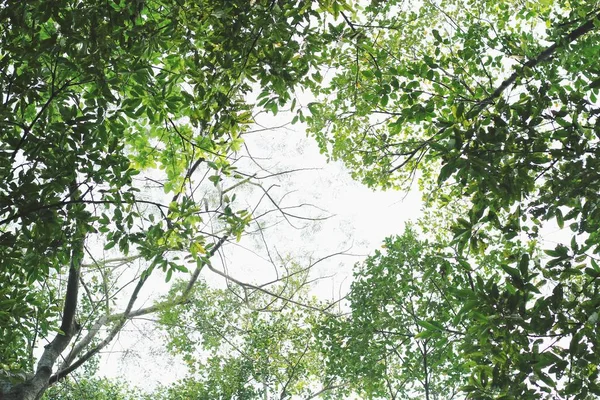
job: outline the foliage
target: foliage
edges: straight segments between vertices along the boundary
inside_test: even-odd
[[[323,361],[316,349],[316,339],[311,329],[321,317],[315,302],[308,299],[302,278],[286,281],[273,290],[282,298],[278,300],[257,290],[242,291],[232,288],[221,290],[211,289],[204,285],[197,285],[189,304],[161,311],[161,321],[169,338],[168,345],[173,354],[180,355],[190,368],[190,376],[171,387],[165,388],[159,397],[167,399],[254,399],[277,399],[308,398],[316,392],[333,394],[338,385],[336,377],[325,381],[322,375]],[[297,292],[295,299],[302,301],[303,306],[282,299],[290,298],[289,292]],[[295,273],[294,277],[299,278],[302,274]]]
[[[578,255],[597,248],[598,217],[596,204],[598,160],[598,70],[595,62],[598,51],[598,1],[558,3],[539,1],[515,2],[505,0],[476,2],[448,1],[441,2],[374,2],[359,15],[350,15],[336,27],[339,44],[330,48],[325,58],[336,70],[328,85],[314,87],[324,101],[312,104],[311,129],[322,149],[332,157],[343,159],[356,177],[372,187],[407,187],[417,176],[435,204],[443,206],[456,198],[467,198],[473,203],[468,218],[456,225],[462,246],[470,243],[473,249],[484,248],[488,241],[480,225],[501,228],[509,239],[523,231],[535,237],[541,222],[555,218],[559,226],[570,226],[586,245],[570,250]]]
[[[171,1],[167,0],[107,1],[6,1],[0,5],[1,134],[0,139],[0,280],[0,367],[13,388],[4,395],[8,398],[32,398],[88,360],[113,339],[131,314],[140,290],[155,268],[164,270],[168,281],[174,273],[187,271],[186,263],[197,262],[198,273],[228,238],[239,238],[254,216],[236,201],[235,186],[252,181],[253,174],[241,175],[234,162],[243,145],[242,135],[252,122],[253,104],[247,100],[258,84],[262,90],[259,106],[274,112],[290,100],[290,88],[303,82],[321,47],[321,12],[341,7],[337,0],[318,3],[307,1]],[[115,312],[114,298],[127,283],[111,271],[137,261],[138,271],[121,277],[136,282],[124,312]],[[33,347],[40,339],[51,340],[33,370]],[[59,356],[75,343],[70,352],[57,372]],[[103,325],[110,328],[105,338],[95,337]],[[23,381],[25,372],[34,371]]]
[[[468,260],[460,256],[445,244],[419,240],[412,229],[408,228],[402,236],[386,239],[384,253],[378,251],[357,267],[350,295],[351,313],[347,316],[327,320],[319,331],[319,344],[327,358],[328,374],[343,378],[359,377],[357,386],[367,398],[426,399],[466,398],[471,399],[524,399],[591,398],[599,393],[597,350],[599,345],[597,313],[586,313],[586,308],[597,299],[597,294],[585,296],[587,288],[581,288],[582,276],[572,276],[555,285],[549,285],[535,251],[514,247],[507,251],[508,246]],[[518,269],[507,265],[513,254],[522,254]]]
[[[472,282],[457,299],[467,327],[460,329],[467,339],[463,348],[472,377],[463,388],[471,398],[585,398],[600,394],[597,383],[600,361],[598,336],[600,217],[598,204],[599,78],[597,55],[600,50],[600,4],[596,1],[447,1],[437,2],[373,2],[358,13],[342,13],[342,20],[331,31],[337,40],[323,56],[323,71],[331,66],[332,76],[323,77],[324,84],[313,87],[318,100],[310,105],[309,129],[328,156],[344,161],[355,177],[373,188],[407,188],[418,179],[428,207],[439,209],[450,221],[452,239],[448,250],[455,261],[449,277],[467,272]],[[553,224],[563,231],[564,242],[546,247],[543,230]]]
[[[37,399],[51,386],[94,359],[131,318],[161,311],[172,351],[183,356],[192,370],[187,379],[159,393],[164,397],[233,398],[358,395],[374,398],[448,398],[455,395],[481,399],[591,398],[600,395],[598,380],[600,360],[600,214],[599,103],[600,3],[596,1],[503,0],[379,1],[349,5],[339,0],[249,1],[245,0],[27,1],[7,0],[0,4],[0,177],[0,398]],[[431,214],[438,217],[423,224],[432,241],[422,241],[411,228],[357,268],[350,299],[351,315],[323,320],[322,309],[308,299],[303,309],[294,298],[305,295],[306,276],[301,268],[268,286],[243,282],[212,265],[211,258],[229,240],[240,237],[257,216],[255,208],[236,198],[242,185],[262,186],[256,174],[238,169],[245,134],[258,108],[276,114],[289,103],[298,121],[307,123],[323,152],[346,163],[354,177],[373,187],[388,189],[409,188],[418,179]],[[146,282],[160,270],[166,280],[195,267],[186,283],[176,283],[167,298],[140,309],[135,304]],[[127,396],[121,385],[101,380],[85,380],[69,389]],[[205,267],[233,284],[225,290],[211,289],[198,278]],[[570,237],[549,249],[541,232],[551,221]],[[308,105],[309,116],[291,95],[297,89],[310,89],[316,100]],[[34,368],[36,344],[45,344]],[[321,376],[325,356],[328,376]],[[311,325],[321,324],[316,338]]]
[[[362,264],[356,266],[354,279],[348,299],[352,311],[346,316],[328,319],[319,332],[321,349],[328,355],[328,374],[349,379],[355,378],[356,385],[366,398],[423,399],[451,399],[466,380],[468,370],[463,360],[456,357],[460,337],[457,331],[463,321],[455,317],[461,305],[449,291],[460,291],[468,287],[468,282],[459,274],[450,282],[448,275],[454,267],[449,261],[428,248],[428,244],[417,239],[413,230],[409,228],[401,237],[389,238],[384,242],[385,254],[377,251]]]
[[[141,398],[141,394],[136,390],[129,389],[125,383],[109,380],[105,378],[84,378],[80,379],[68,379],[50,388],[43,396],[41,400],[78,400],[82,399],[89,400],[133,400]]]

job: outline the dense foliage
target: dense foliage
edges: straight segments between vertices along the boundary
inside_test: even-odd
[[[456,266],[441,254],[437,254],[433,244],[418,241],[413,230],[407,230],[401,237],[389,238],[384,242],[385,254],[378,251],[355,269],[355,280],[348,298],[352,310],[348,316],[328,319],[319,331],[319,343],[323,352],[328,355],[328,374],[344,377],[348,381],[356,380],[356,388],[367,398],[422,399],[452,399],[467,381],[469,370],[465,361],[458,356],[460,342],[466,321],[463,315],[458,316],[462,301],[457,294],[469,287],[465,274],[451,274]]]
[[[600,65],[600,2],[596,0],[429,0],[350,2],[337,1],[94,0],[26,1],[0,1],[0,346],[0,399],[39,399],[53,384],[51,398],[144,398],[120,384],[84,376],[83,370],[132,318],[159,312],[170,351],[183,357],[190,369],[188,378],[153,394],[163,398],[364,398],[589,399],[600,396],[600,199]],[[353,177],[373,188],[409,190],[417,181],[424,195],[427,220],[384,242],[384,248],[358,265],[348,298],[349,313],[331,314],[331,309],[308,297],[309,268],[294,267],[267,285],[252,284],[212,265],[210,260],[229,241],[240,238],[250,225],[273,211],[287,217],[255,172],[240,170],[244,139],[257,110],[279,111],[287,107],[297,113],[292,122],[305,122],[325,155],[344,161]],[[167,296],[143,308],[135,304],[147,281],[157,275],[167,280],[193,269],[186,282],[176,281]],[[258,188],[274,209],[263,213],[240,196],[243,185]],[[228,290],[213,289],[199,277],[204,268],[226,279]],[[296,90],[308,90],[314,101],[302,108],[294,95]],[[558,243],[545,240],[549,226],[562,231]]]
[[[169,279],[174,272],[188,270],[179,256],[198,263],[198,271],[228,238],[239,238],[253,215],[235,202],[235,190],[223,196],[228,184],[252,182],[253,175],[242,176],[234,164],[243,141],[241,135],[252,122],[252,105],[246,101],[255,85],[261,85],[264,107],[274,112],[290,99],[291,88],[304,80],[322,43],[316,2],[306,1],[233,2],[205,1],[8,1],[0,3],[0,85],[2,92],[0,111],[0,261],[0,368],[7,383],[0,391],[7,398],[33,398],[83,363],[113,339],[132,312],[138,293],[154,269],[161,268]],[[127,282],[111,274],[115,267],[102,258],[121,261],[146,260],[134,276],[135,287],[124,311],[115,313],[111,300]],[[50,340],[34,369],[34,347],[39,339]],[[89,345],[103,325],[111,326],[107,337]],[[67,357],[67,348],[74,338],[83,339]],[[335,2],[324,1],[321,6],[329,9]],[[60,355],[66,358],[57,370]],[[98,242],[104,251],[90,245]],[[147,190],[151,184],[160,190]]]
[[[309,398],[317,393],[332,395],[340,385],[339,380],[336,376],[327,378],[323,375],[324,359],[317,349],[312,329],[322,317],[316,302],[308,299],[305,286],[306,272],[299,269],[292,273],[294,278],[272,288],[279,299],[257,290],[243,292],[235,288],[216,290],[198,284],[190,303],[161,312],[161,322],[167,330],[169,350],[182,357],[189,367],[190,375],[182,381],[162,391],[158,397],[168,399],[254,399],[278,399]],[[288,303],[288,298],[303,299],[302,305]]]
[[[563,288],[580,284],[581,276],[564,280],[558,285],[551,285],[543,277],[544,270],[538,252],[508,245],[500,251],[493,251],[467,260],[445,244],[420,240],[413,229],[408,229],[402,236],[386,239],[383,252],[378,251],[357,267],[350,295],[351,313],[347,316],[329,319],[319,331],[321,349],[328,357],[328,374],[349,380],[359,376],[358,387],[368,398],[425,399],[472,398],[483,399],[507,398],[524,399],[587,398],[588,394],[598,395],[596,350],[599,342],[598,336],[591,336],[598,326],[595,315],[584,315],[577,321],[578,306],[573,295],[565,296]],[[509,247],[512,253],[523,254],[518,269],[508,265],[506,258]]]
[[[441,4],[426,1],[421,5],[399,2],[373,3],[352,21],[350,15],[337,27],[341,44],[330,48],[326,58],[336,70],[329,84],[314,88],[326,101],[311,104],[310,128],[324,151],[345,161],[355,176],[370,186],[387,188],[404,187],[415,179],[419,180],[432,206],[441,207],[458,199],[469,199],[472,208],[454,227],[462,250],[468,245],[475,251],[483,251],[490,242],[487,228],[498,228],[508,240],[524,233],[535,240],[541,223],[554,218],[561,228],[567,223],[577,238],[575,245],[563,250],[578,256],[598,250],[597,166],[599,73],[596,63],[599,46],[598,2],[572,2],[528,1],[518,7],[510,1],[459,2],[447,1]]]
[[[600,119],[599,96],[600,7],[598,1],[448,1],[438,2],[373,2],[359,14],[345,14],[337,29],[340,45],[329,48],[326,57],[334,72],[325,85],[315,88],[322,100],[311,105],[310,129],[324,152],[345,162],[355,177],[372,187],[406,188],[418,179],[428,205],[450,221],[452,266],[446,274],[450,287],[412,287],[405,271],[396,271],[387,261],[394,251],[378,261],[381,271],[395,271],[390,278],[367,267],[368,279],[358,273],[353,314],[361,315],[366,299],[384,307],[399,295],[418,308],[415,298],[447,296],[457,315],[449,327],[464,336],[466,364],[454,366],[457,374],[466,366],[471,378],[461,389],[473,398],[585,398],[600,394],[598,380],[600,357],[599,293],[600,211],[598,200]],[[563,232],[564,242],[550,245],[544,238],[544,227],[553,221]],[[429,331],[448,329],[448,314],[440,313]],[[374,316],[365,322],[370,330],[388,322],[387,315],[383,309],[381,320]],[[416,319],[427,321],[436,306],[415,311]],[[368,336],[358,343],[383,343],[385,338]],[[382,345],[379,362],[386,356],[391,344]],[[386,302],[375,295],[387,285]],[[414,260],[423,269],[432,261]],[[394,261],[407,266],[404,256]],[[422,348],[425,342],[418,342],[412,349]]]

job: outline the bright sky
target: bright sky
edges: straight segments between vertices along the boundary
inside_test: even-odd
[[[334,215],[325,221],[290,220],[296,228],[284,222],[263,231],[271,254],[290,255],[302,265],[307,265],[324,256],[345,250],[352,255],[334,257],[318,265],[313,272],[313,277],[326,277],[313,286],[313,293],[323,300],[336,300],[347,292],[350,284],[353,265],[378,248],[385,236],[402,233],[405,221],[418,219],[420,212],[420,194],[394,191],[375,192],[352,180],[349,173],[340,162],[327,162],[312,138],[306,136],[303,125],[295,125],[282,128],[265,130],[246,135],[246,142],[251,155],[271,172],[305,168],[312,169],[284,176],[277,182],[280,186],[274,193],[279,197],[288,192],[281,205],[313,204],[324,211],[306,207],[289,211],[302,215]],[[100,372],[110,377],[122,377],[147,390],[159,383],[167,384],[185,376],[185,370],[180,362],[166,355],[160,339],[148,332],[151,326],[135,320],[127,326],[102,359]],[[265,282],[274,269],[266,260],[267,256],[259,234],[242,238],[239,244],[225,246],[223,252],[230,275],[246,281]],[[289,115],[279,114],[264,116],[258,120],[261,126],[280,126],[290,119]],[[155,278],[154,295],[164,292],[167,285]],[[203,275],[210,282],[223,286],[223,280],[208,272]],[[165,365],[172,365],[166,373]]]

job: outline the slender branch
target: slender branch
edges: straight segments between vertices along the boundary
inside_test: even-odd
[[[304,308],[324,313],[327,313],[326,309],[322,309],[308,304],[301,303],[292,299],[278,294],[259,286],[249,283],[241,281],[224,272],[214,268],[211,264],[207,264],[207,266],[211,271],[232,282],[244,288],[256,290],[276,298]]]
[[[546,61],[551,59],[555,52],[559,49],[567,45],[595,29],[595,21],[600,20],[600,14],[598,14],[572,31],[566,36],[552,45],[548,47],[534,58],[525,63],[516,71],[500,84],[492,94],[482,101],[472,110],[469,117],[473,117],[480,113],[486,106],[490,104],[496,99],[509,87],[514,84],[519,76],[527,69],[531,69]]]
[[[280,398],[280,400],[284,400],[286,395],[287,395],[287,389],[289,385],[294,377],[296,373],[298,366],[308,351],[310,347],[310,338],[309,338],[306,343],[305,347],[303,351],[299,356],[295,363],[292,365],[292,369],[281,391]]]
[[[136,260],[142,256],[137,254],[132,256],[115,258],[111,259],[107,259],[102,261],[95,261],[91,263],[87,264],[82,264],[82,268],[88,268],[104,266],[108,264],[118,264],[114,267],[118,267],[125,264]]]
[[[336,385],[329,385],[322,388],[322,389],[306,398],[305,400],[311,400],[316,398],[328,391],[340,388],[347,386],[346,384],[340,384]]]
[[[123,313],[101,316],[94,324],[83,339],[75,345],[64,361],[59,372],[52,377],[51,384],[63,378],[108,344],[123,326],[126,320],[156,312],[159,310],[183,304],[187,301],[193,287],[197,280],[202,269],[203,265],[199,265],[193,273],[183,293],[174,300],[157,303],[149,307],[139,309],[135,311],[131,311],[140,289],[146,278],[143,274],[137,285],[126,309]],[[96,347],[90,350],[82,356],[72,365],[71,364],[77,355],[83,351],[91,342],[103,326],[110,322],[116,321],[117,325],[112,330],[108,337]],[[225,235],[211,249],[208,254],[208,258],[212,257],[222,246],[229,236]]]
[[[105,315],[99,318],[89,330],[86,336],[76,344],[70,352],[64,359],[60,367],[60,370],[63,370],[70,366],[73,361],[78,354],[86,347],[87,347],[92,340],[103,326],[108,322],[108,318]]]
[[[97,346],[87,352],[71,365],[65,368],[60,370],[49,379],[49,384],[53,384],[63,378],[86,362],[103,348],[110,343],[119,332],[126,322],[129,314],[139,294],[139,293],[150,274],[144,271],[141,276],[131,296],[125,311],[123,315],[112,329],[108,336]]]

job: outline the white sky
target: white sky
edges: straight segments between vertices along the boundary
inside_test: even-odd
[[[264,159],[260,164],[272,172],[302,168],[316,168],[316,170],[296,172],[280,180],[279,194],[290,192],[284,199],[284,205],[311,203],[326,211],[320,215],[333,214],[330,219],[323,221],[292,221],[303,229],[296,229],[285,222],[264,231],[272,254],[276,251],[283,256],[290,255],[302,265],[330,254],[346,250],[353,255],[335,257],[317,265],[312,277],[328,277],[313,286],[313,293],[323,300],[336,300],[347,292],[350,285],[353,265],[381,246],[382,241],[386,236],[402,233],[405,221],[417,219],[420,214],[421,202],[419,192],[374,191],[351,179],[348,170],[339,162],[326,162],[326,155],[320,154],[314,139],[306,136],[303,125],[298,125],[248,134],[245,138],[250,152],[255,159]],[[126,325],[123,331],[103,356],[100,369],[100,375],[124,378],[148,391],[158,384],[168,384],[185,376],[185,369],[180,361],[166,355],[161,339],[142,331],[150,327],[139,320]],[[238,245],[226,245],[223,252],[229,272],[238,279],[257,282],[265,281],[274,268],[264,260],[265,252],[256,236],[243,238]],[[258,120],[262,126],[279,126],[292,118],[284,113],[276,116],[264,115]],[[146,288],[146,296],[154,297],[168,287],[159,277],[152,288]],[[204,274],[206,280],[222,286],[223,280],[206,270]]]
[[[402,233],[406,221],[418,219],[421,214],[420,193],[414,190],[408,194],[396,191],[374,191],[351,179],[348,170],[339,162],[327,163],[313,139],[306,136],[302,125],[288,127],[248,134],[246,142],[253,157],[269,159],[260,163],[272,172],[301,168],[319,168],[315,170],[297,172],[282,180],[280,193],[293,192],[285,198],[285,205],[311,203],[335,215],[326,221],[295,223],[304,229],[296,229],[284,223],[265,230],[266,239],[271,249],[284,256],[288,254],[303,265],[329,254],[349,249],[350,256],[338,256],[320,264],[313,272],[314,277],[330,276],[313,286],[313,293],[323,300],[336,300],[348,290],[351,280],[353,265],[381,246],[381,242],[386,236]],[[102,359],[100,374],[110,377],[121,377],[146,390],[151,390],[158,384],[168,384],[186,376],[186,370],[182,362],[167,355],[161,338],[143,331],[151,326],[139,321],[129,323]],[[223,251],[229,273],[244,281],[259,282],[267,280],[274,268],[264,260],[265,253],[256,237],[243,237],[238,245],[227,244]],[[552,242],[565,242],[567,232],[559,229],[553,224],[549,224],[543,229],[544,246],[553,247]],[[156,277],[150,294],[146,293],[149,297],[163,292],[168,286],[161,277]],[[263,126],[278,126],[289,117],[280,114],[276,117],[266,117]],[[205,270],[203,276],[216,285],[223,285],[224,280]]]

